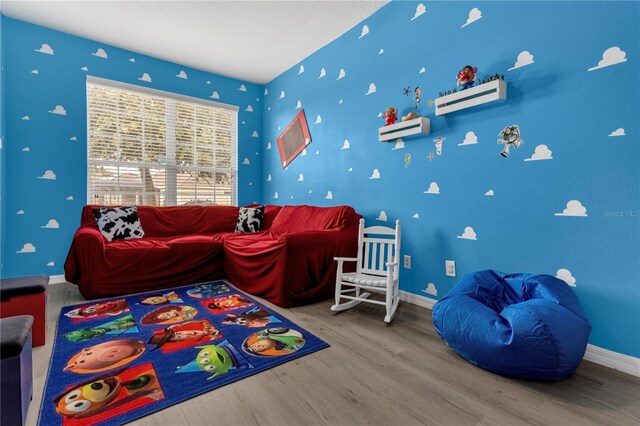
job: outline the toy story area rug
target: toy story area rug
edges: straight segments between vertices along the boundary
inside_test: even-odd
[[[190,286],[138,294],[62,308],[39,418],[40,425],[109,425],[122,424],[233,382],[327,347],[326,343],[282,316],[272,311],[221,280]]]

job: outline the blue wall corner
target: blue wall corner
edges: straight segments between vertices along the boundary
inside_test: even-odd
[[[403,221],[403,253],[412,256],[412,269],[401,271],[401,290],[436,299],[447,293],[465,273],[484,269],[557,275],[570,282],[593,324],[590,343],[628,355],[640,357],[640,341],[636,325],[640,322],[640,250],[639,121],[639,4],[594,2],[576,4],[556,2],[483,2],[475,5],[463,2],[429,2],[421,13],[420,2],[391,2],[342,36],[305,59],[266,85],[263,107],[265,144],[263,171],[263,202],[325,205],[350,204],[363,214],[368,224],[390,224],[398,218]],[[506,75],[508,99],[436,117],[433,102],[440,91],[453,90],[458,70],[468,64],[478,67],[479,78],[497,73]],[[431,119],[431,135],[403,138],[403,144],[379,143],[377,131],[385,123],[379,114],[392,105],[403,115],[414,110],[413,90],[417,85],[423,90],[418,112]],[[313,140],[305,152],[282,169],[275,139],[300,109],[304,108]],[[503,159],[497,133],[510,124],[518,124],[524,144]],[[445,277],[444,260],[457,261],[458,278]],[[444,137],[441,155],[437,155],[434,138]]]
[[[4,156],[7,160],[2,166],[2,177],[6,184],[2,192],[5,207],[3,219],[3,277],[42,274],[54,275],[63,273],[63,264],[73,235],[79,224],[81,208],[86,204],[86,76],[90,75],[190,96],[239,106],[238,121],[238,201],[240,205],[260,201],[262,165],[262,119],[261,114],[262,86],[186,67],[10,18],[4,17],[2,31],[6,42],[2,51],[5,62],[5,83],[1,97],[10,108],[6,110]],[[66,115],[49,114],[58,104],[65,108]],[[55,174],[55,180],[41,178],[48,169]],[[52,218],[59,222],[59,228],[45,227]],[[139,80],[145,72],[151,77],[151,83]],[[177,77],[182,70],[186,73],[187,79]],[[97,54],[102,48],[106,55]]]

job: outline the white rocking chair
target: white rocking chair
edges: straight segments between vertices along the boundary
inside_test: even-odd
[[[399,268],[401,229],[400,221],[397,219],[395,229],[383,226],[364,227],[364,219],[360,218],[358,244],[359,249],[357,258],[334,257],[338,263],[336,279],[335,303],[330,310],[337,312],[349,309],[363,301],[386,306],[386,314],[384,321],[390,324],[395,314],[399,300]],[[385,301],[369,300],[370,293],[361,291],[363,290],[385,293]],[[343,272],[343,262],[357,262],[356,272],[348,273]],[[341,299],[349,300],[341,303]],[[343,289],[343,285],[349,288]]]

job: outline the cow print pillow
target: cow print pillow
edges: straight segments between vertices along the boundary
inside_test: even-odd
[[[136,206],[127,206],[129,207],[101,208],[94,208],[93,213],[99,229],[108,241],[124,239],[132,239],[144,237],[144,232],[140,223]]]
[[[246,207],[240,207],[235,231],[244,233],[257,232],[261,230],[264,219],[264,206],[259,206],[254,208]]]

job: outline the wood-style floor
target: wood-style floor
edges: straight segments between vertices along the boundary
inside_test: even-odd
[[[387,327],[383,321],[382,307],[366,304],[336,315],[330,311],[331,300],[314,305],[290,309],[274,309],[329,343],[331,347],[260,373],[155,413],[132,423],[138,425],[366,425],[505,425],[509,424],[586,425],[640,425],[640,379],[584,360],[573,376],[561,382],[543,383],[514,380],[489,373],[466,362],[443,344],[433,329],[430,310],[401,302],[393,324]],[[34,394],[27,420],[28,425],[36,425],[58,315],[62,306],[84,301],[72,284],[49,286],[47,346],[34,349]]]

